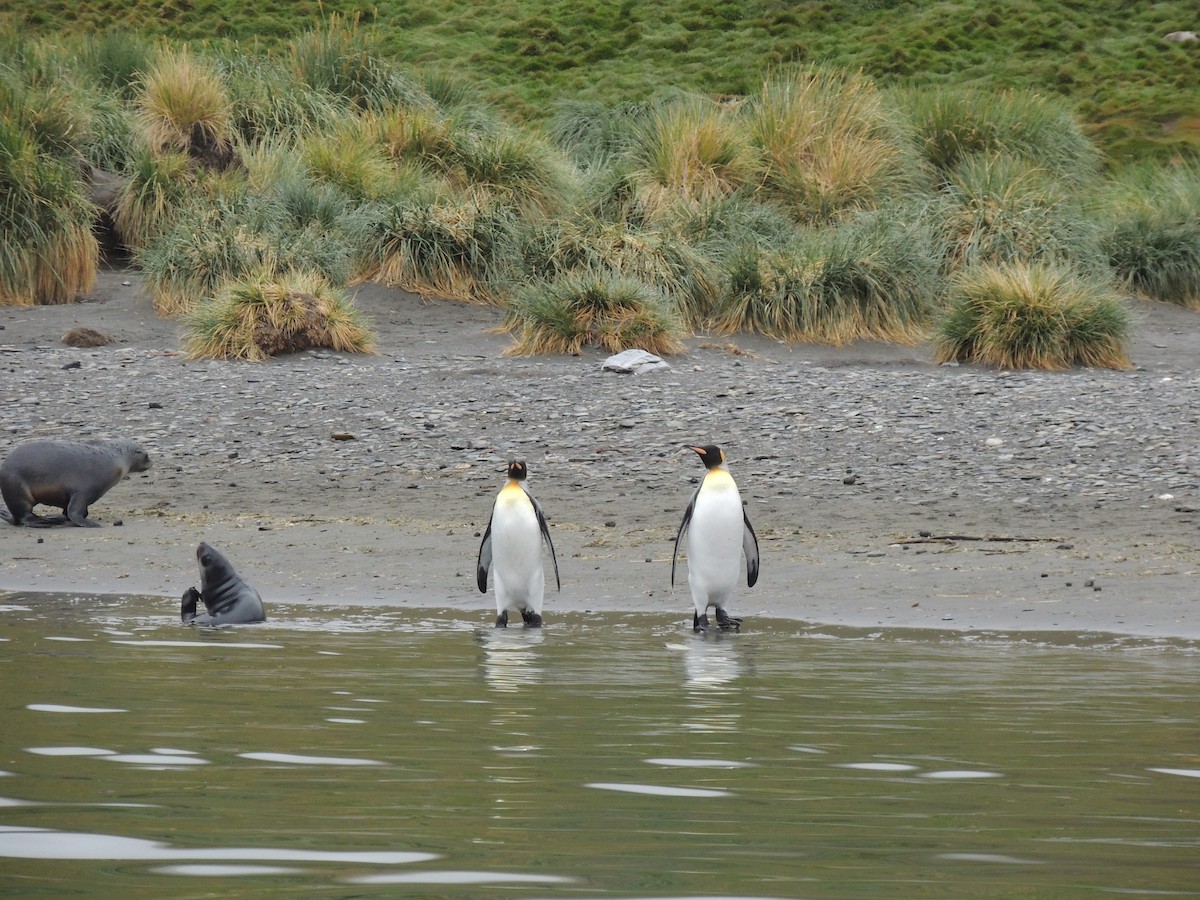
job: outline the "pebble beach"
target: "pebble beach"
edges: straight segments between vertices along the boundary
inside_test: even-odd
[[[669,585],[671,549],[682,511],[703,470],[686,445],[712,442],[723,446],[760,540],[763,576],[730,606],[752,626],[754,617],[781,617],[830,626],[1013,633],[1076,632],[1200,640],[1200,340],[1200,313],[1140,303],[1130,371],[1011,372],[931,363],[927,348],[869,344],[840,348],[788,345],[753,335],[695,336],[667,370],[631,376],[604,371],[601,350],[574,357],[507,358],[501,312],[364,285],[356,298],[377,334],[377,353],[367,356],[313,350],[262,364],[186,360],[176,322],[157,318],[134,272],[111,269],[81,304],[0,310],[0,454],[28,438],[133,438],[149,451],[155,467],[121,483],[91,508],[105,529],[1,529],[0,590],[161,594],[165,614],[196,578],[193,549],[202,539],[222,549],[271,604],[329,603],[448,609],[488,622],[494,605],[474,588],[474,556],[507,460],[524,457],[558,549],[564,588],[548,595],[545,613],[615,611],[671,613],[691,622],[687,584]],[[116,338],[103,348],[73,349],[60,336],[76,324],[96,328]]]

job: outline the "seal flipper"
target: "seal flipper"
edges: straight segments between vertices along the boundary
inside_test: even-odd
[[[51,516],[43,516],[30,512],[24,515],[19,523],[14,521],[10,514],[4,515],[5,510],[0,513],[0,517],[16,525],[34,528],[51,528],[69,524],[70,520],[63,514],[55,514]]]
[[[200,595],[195,587],[191,587],[182,595],[181,602],[181,622],[188,623],[194,620],[197,616],[197,604],[200,599]]]

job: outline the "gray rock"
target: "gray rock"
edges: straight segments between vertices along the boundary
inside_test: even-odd
[[[641,349],[628,349],[606,359],[602,367],[604,371],[610,371],[625,374],[643,374],[649,372],[672,369],[672,367],[659,357]]]

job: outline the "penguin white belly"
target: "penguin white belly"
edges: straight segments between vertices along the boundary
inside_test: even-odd
[[[732,595],[738,581],[742,550],[743,514],[739,493],[732,479],[724,472],[710,474],[697,496],[688,532],[688,560],[689,584],[697,613],[703,616],[708,606],[724,607]]]
[[[536,514],[531,502],[521,487],[513,486],[502,491],[496,500],[492,520],[492,536],[493,572],[498,612],[527,609],[540,615],[544,594],[544,575],[542,559],[542,538]]]

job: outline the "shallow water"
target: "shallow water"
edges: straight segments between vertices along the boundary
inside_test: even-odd
[[[486,614],[273,606],[268,624],[206,631],[179,625],[171,602],[159,599],[0,594],[0,894],[28,896],[282,896],[946,898],[1128,894],[1195,896],[1200,892],[1200,655],[1195,645],[1093,638],[1025,639],[839,632],[783,622],[751,621],[741,635],[693,636],[681,616],[550,616],[544,631],[494,631]]]

